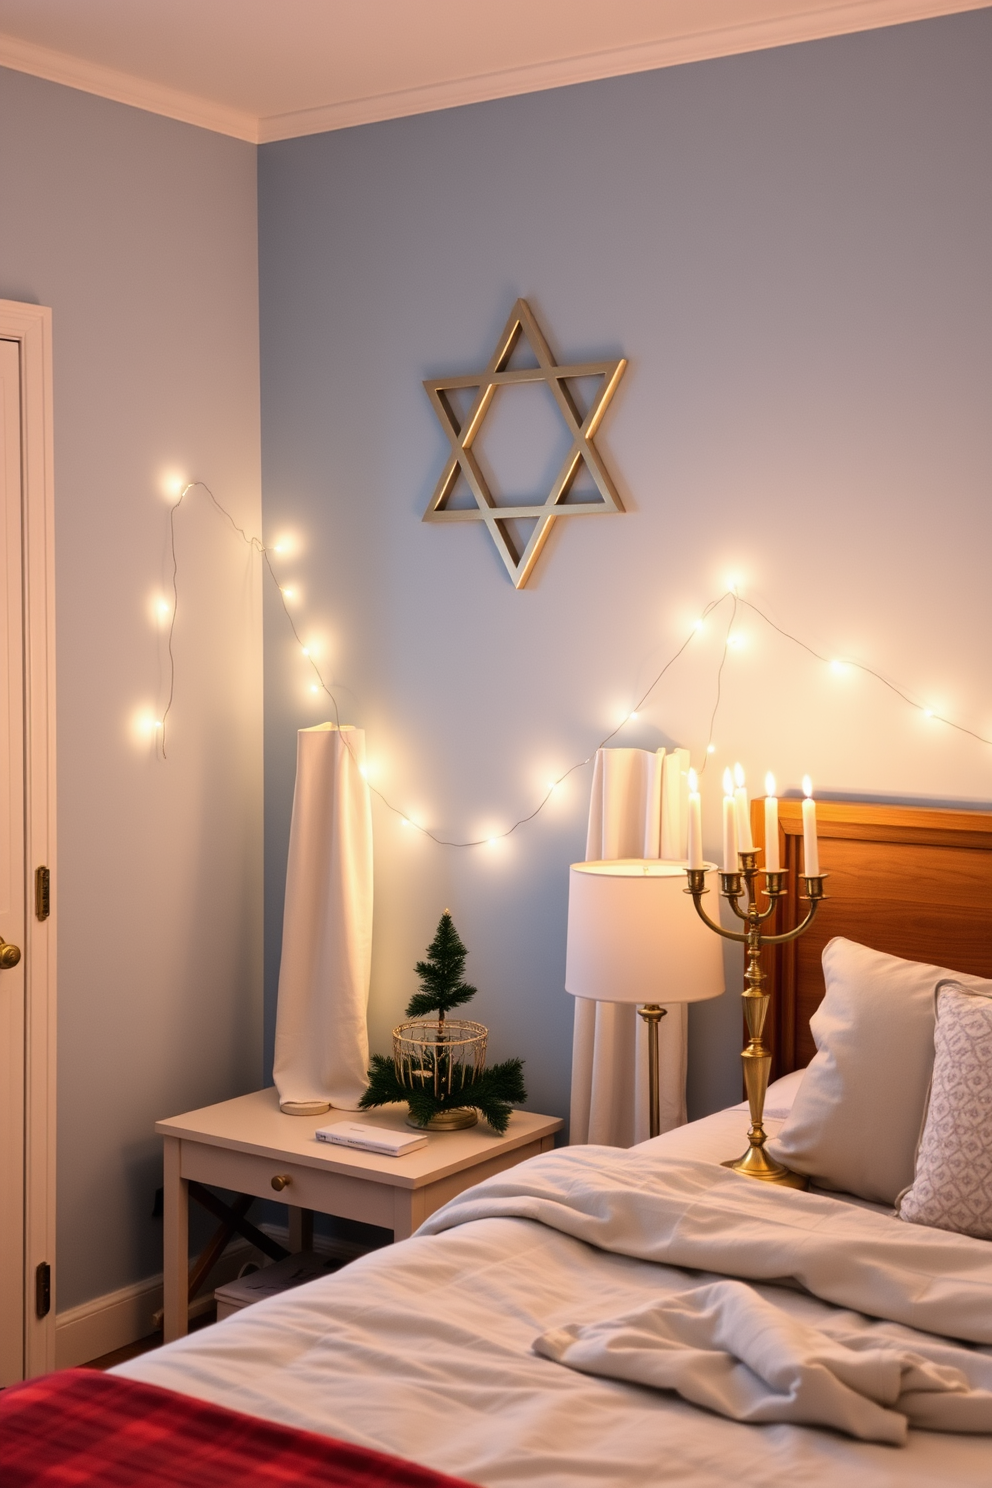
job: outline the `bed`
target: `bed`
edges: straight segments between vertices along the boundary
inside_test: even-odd
[[[992,1324],[992,1247],[891,1218],[891,1205],[842,1194],[798,1194],[746,1180],[719,1166],[745,1146],[746,1108],[739,1105],[629,1150],[576,1148],[534,1159],[455,1200],[411,1239],[117,1368],[116,1376],[396,1456],[489,1488],[580,1484],[598,1488],[670,1483],[705,1488],[751,1485],[987,1485],[992,1439],[973,1424],[964,1432],[913,1428],[899,1446],[787,1420],[751,1425],[699,1407],[676,1393],[558,1363],[552,1347],[577,1323],[592,1333],[603,1320],[628,1318],[702,1286],[734,1286],[801,1326],[844,1326],[927,1348],[939,1334],[965,1340],[977,1395],[992,1403]],[[833,936],[846,936],[894,955],[992,977],[992,815],[834,802],[821,807],[821,856],[830,896],[809,941],[775,962],[775,1041],[781,1079],[769,1091],[766,1126],[772,1137],[785,1127],[811,1048],[804,1025],[824,994],[818,954]],[[901,1301],[874,1302],[888,1286],[891,1246],[901,1247],[914,1279]],[[783,864],[795,868],[799,811],[782,802]],[[799,1246],[807,1260],[775,1259]]]

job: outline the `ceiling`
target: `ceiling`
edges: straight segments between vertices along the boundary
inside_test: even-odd
[[[987,6],[992,0],[0,0],[0,64],[256,143],[578,82]]]

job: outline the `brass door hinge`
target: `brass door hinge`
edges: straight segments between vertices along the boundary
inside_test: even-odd
[[[37,919],[42,921],[48,918],[51,910],[50,891],[50,871],[48,867],[41,866],[36,869],[35,878],[35,911]]]
[[[36,1314],[39,1319],[44,1318],[51,1309],[51,1268],[49,1262],[41,1262],[36,1269],[36,1291],[35,1300]]]

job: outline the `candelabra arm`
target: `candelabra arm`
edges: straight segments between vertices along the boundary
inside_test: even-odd
[[[759,911],[755,908],[753,915],[758,924],[762,924],[766,922],[774,912],[776,907],[778,895],[770,898],[770,902],[764,910]],[[771,941],[774,937],[762,935],[763,941]]]
[[[817,901],[814,901],[801,923],[788,931],[776,934],[762,934],[762,944],[774,945],[787,943],[798,938],[808,927],[812,922],[815,916],[817,908]]]
[[[722,937],[742,944],[748,939],[745,933],[727,930],[708,916],[701,903],[701,894],[709,891],[705,889],[697,890],[691,887],[683,891],[691,895],[698,915],[709,928]]]
[[[826,873],[814,876],[804,876],[803,881],[806,887],[806,896],[810,902],[810,907],[805,917],[798,925],[787,931],[778,934],[762,935],[762,943],[767,944],[783,944],[798,938],[812,922],[816,914],[820,901],[825,897],[823,883]]]

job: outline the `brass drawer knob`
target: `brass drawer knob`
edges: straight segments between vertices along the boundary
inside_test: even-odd
[[[274,1175],[271,1180],[271,1186],[275,1191],[280,1192],[291,1184],[292,1180],[291,1175]]]
[[[11,969],[17,965],[21,958],[21,951],[16,945],[6,942],[0,936],[0,969]]]

